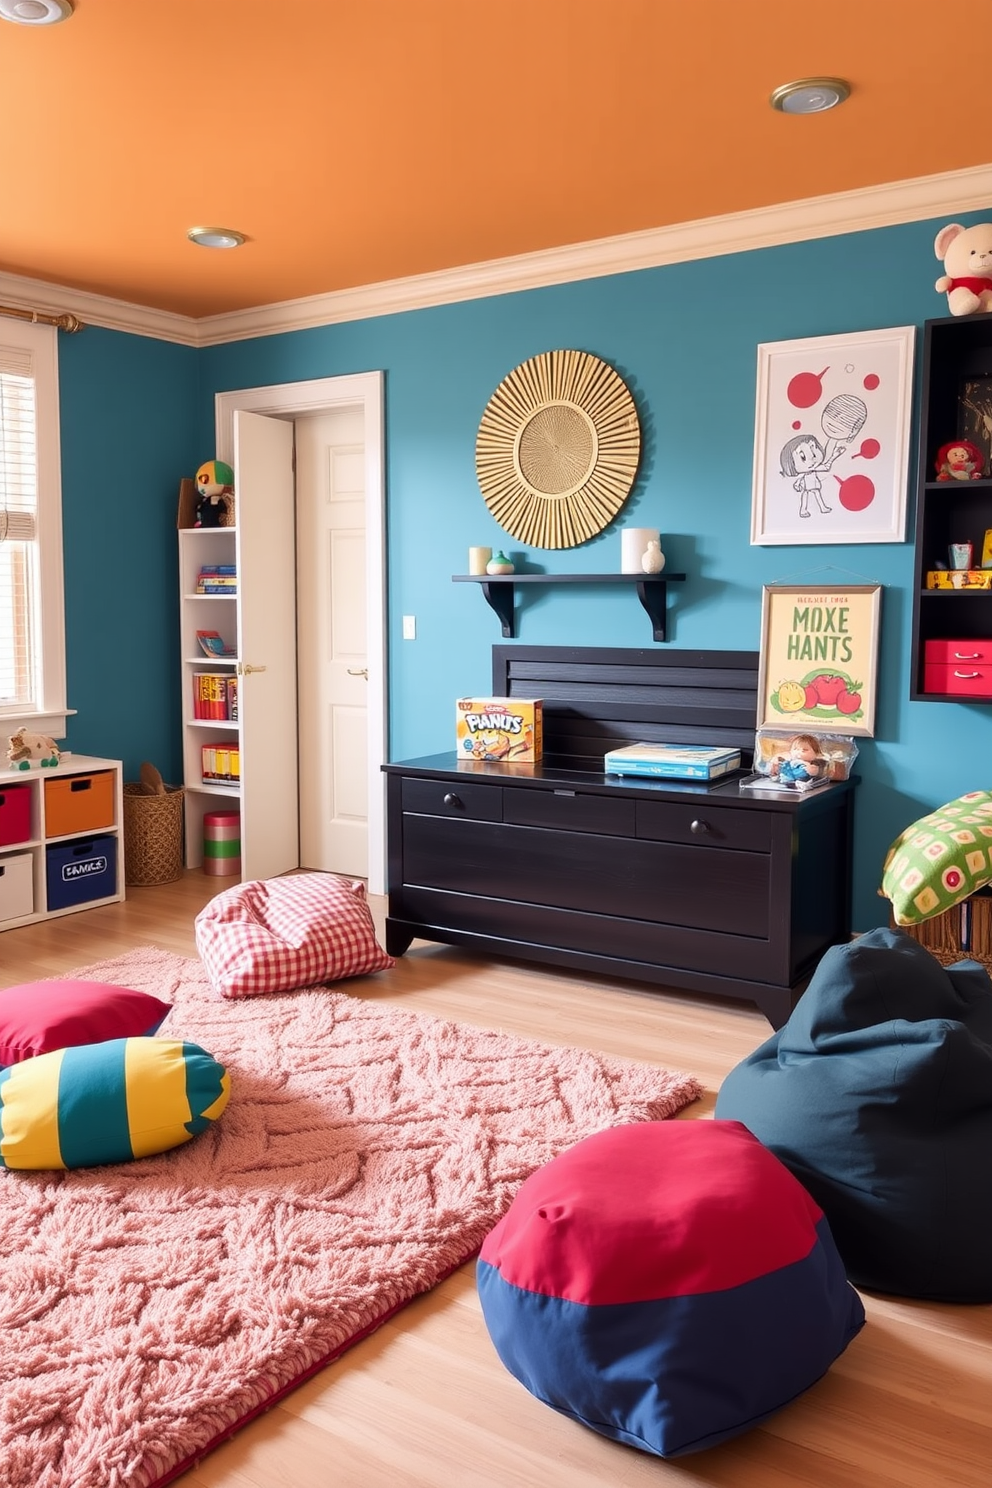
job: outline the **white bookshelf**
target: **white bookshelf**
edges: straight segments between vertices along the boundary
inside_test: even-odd
[[[195,718],[194,713],[194,679],[199,673],[240,678],[239,656],[209,657],[203,653],[196,636],[197,630],[215,630],[235,652],[238,644],[238,590],[230,595],[203,595],[196,592],[198,575],[203,567],[211,565],[237,565],[237,535],[235,527],[179,529],[180,638],[182,682],[183,757],[186,867],[194,868],[202,865],[203,817],[210,810],[241,808],[241,786],[203,779],[202,746],[216,740],[241,749],[241,729],[239,721]]]

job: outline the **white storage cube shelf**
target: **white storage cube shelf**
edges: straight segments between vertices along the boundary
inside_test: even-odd
[[[22,769],[0,768],[0,789],[26,785],[30,792],[30,834],[27,840],[0,845],[0,931],[124,900],[125,874],[123,832],[123,770],[122,761],[72,754],[64,755],[57,767]],[[112,822],[54,836],[46,822],[46,782],[84,775],[106,774],[112,774]],[[82,844],[92,837],[113,841],[115,862],[108,886],[106,872],[94,879],[96,897],[86,898],[86,872],[80,875],[77,901],[62,907],[49,907],[48,878],[49,849],[54,848],[61,858],[67,856],[64,850],[77,842]]]

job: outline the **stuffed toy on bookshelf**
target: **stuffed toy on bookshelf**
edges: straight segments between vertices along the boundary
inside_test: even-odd
[[[234,474],[232,467],[225,462],[215,459],[203,463],[197,470],[195,479],[198,496],[196,508],[196,526],[203,528],[213,528],[225,525],[229,510],[233,500]]]

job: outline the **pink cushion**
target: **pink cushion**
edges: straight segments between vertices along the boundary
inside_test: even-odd
[[[214,989],[229,998],[296,989],[390,968],[396,963],[378,944],[363,885],[323,873],[309,873],[239,884],[220,893],[198,914],[195,924],[197,948]]]
[[[0,1065],[7,1066],[56,1050],[123,1038],[155,1034],[172,1006],[147,993],[138,990],[96,982],[68,979],[21,984],[0,990]]]

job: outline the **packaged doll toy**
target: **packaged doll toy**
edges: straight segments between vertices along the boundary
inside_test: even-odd
[[[744,789],[772,789],[786,791],[806,791],[848,778],[858,753],[853,737],[830,734],[798,733],[792,734],[776,729],[760,729],[756,732],[753,774],[740,784]]]

